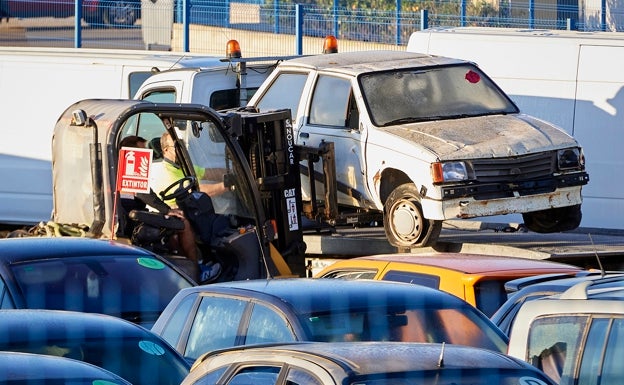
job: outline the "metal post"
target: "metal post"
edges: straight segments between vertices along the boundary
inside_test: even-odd
[[[534,12],[535,4],[535,0],[529,0],[529,10],[528,8],[529,14],[529,28],[531,29],[535,28],[535,17]]]
[[[402,6],[401,0],[396,0],[396,12],[395,17],[396,33],[395,42],[396,46],[401,45],[401,10],[402,12],[401,4]]]
[[[296,55],[303,55],[303,18],[304,10],[302,4],[295,4],[296,14],[296,29],[295,33],[296,41]]]
[[[575,20],[571,19],[572,18],[567,18],[566,21],[566,28],[568,31],[575,30],[576,30],[576,25]]]
[[[339,36],[338,31],[339,33],[338,14],[338,1],[340,0],[334,0],[333,3],[333,34],[337,39]]]
[[[459,6],[460,5],[459,11],[460,11],[459,17],[459,21],[460,27],[465,27],[466,25],[466,0],[460,0]]]
[[[425,30],[428,29],[428,10],[424,10],[424,9],[420,11],[421,16],[420,25],[421,30]]]
[[[279,34],[280,33],[279,20],[279,0],[274,0],[274,8],[273,6],[274,12],[274,32],[275,34]]]
[[[601,31],[605,31],[607,30],[606,25],[606,0],[601,0],[601,24],[600,29]]]
[[[74,48],[81,48],[82,32],[81,26],[82,14],[82,0],[75,0],[75,15],[74,38]]]
[[[183,52],[190,52],[190,26],[189,28],[190,20],[190,2],[187,0],[182,0],[182,6],[183,12],[182,16],[183,32]]]

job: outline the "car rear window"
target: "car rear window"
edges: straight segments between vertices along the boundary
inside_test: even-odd
[[[192,285],[177,272],[156,258],[129,256],[114,256],[108,255],[99,257],[82,257],[62,259],[54,259],[19,264],[12,267],[13,273],[21,290],[27,308],[35,308],[69,310],[108,314],[134,320],[138,323],[153,322],[173,297],[181,289]]]
[[[497,334],[492,326],[485,324],[484,320],[472,306],[468,305],[464,307],[452,308],[437,307],[431,306],[418,306],[414,307],[398,306],[373,306],[359,309],[355,308],[318,313],[309,314],[302,318],[311,333],[311,340],[323,342],[346,341],[388,341],[411,342],[443,342],[462,345],[477,346],[493,350],[506,352],[506,342]]]

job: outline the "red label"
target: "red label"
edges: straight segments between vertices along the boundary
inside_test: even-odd
[[[120,149],[117,173],[117,188],[118,192],[149,193],[149,173],[152,160],[152,150],[139,148],[124,147]]]

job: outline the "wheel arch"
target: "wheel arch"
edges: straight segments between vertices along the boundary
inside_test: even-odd
[[[386,168],[381,174],[380,182],[379,186],[379,197],[382,204],[384,206],[388,197],[393,190],[398,186],[407,183],[414,183],[406,173],[400,170],[393,168]]]

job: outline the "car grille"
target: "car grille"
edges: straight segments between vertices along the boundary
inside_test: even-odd
[[[507,181],[537,179],[537,178],[551,176],[554,172],[556,168],[556,152],[542,152],[542,153],[506,158],[480,159],[472,161],[473,166],[476,178],[479,183],[485,183]]]

